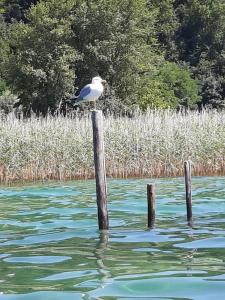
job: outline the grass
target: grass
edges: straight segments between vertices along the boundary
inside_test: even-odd
[[[172,111],[149,111],[145,113],[136,113],[133,118],[107,116],[104,121],[104,128],[107,175],[111,177],[149,177],[178,176],[183,175],[183,162],[189,158],[193,163],[193,171],[195,175],[225,175],[225,112],[205,111],[201,113],[195,112],[189,112],[188,114],[176,113]],[[32,118],[28,120],[17,119],[12,115],[0,117],[0,182],[9,182],[17,180],[30,181],[52,179],[63,180],[81,178],[92,178],[94,174],[92,146],[92,132],[90,115],[80,118],[48,117],[44,119]]]

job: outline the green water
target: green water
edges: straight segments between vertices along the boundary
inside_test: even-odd
[[[205,300],[210,299],[225,299],[225,178],[193,178],[193,201],[194,229],[189,228],[186,223],[186,214],[183,179],[156,180],[157,188],[157,217],[156,228],[150,231],[146,229],[146,184],[152,180],[108,180],[110,229],[108,233],[99,233],[96,218],[95,181],[81,181],[31,186],[0,188],[0,300],[53,300],[128,299],[159,299],[163,300],[174,299],[178,300],[185,299]]]

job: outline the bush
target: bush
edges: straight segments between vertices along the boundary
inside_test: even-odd
[[[5,90],[0,96],[0,109],[3,113],[7,114],[13,111],[13,106],[18,99],[16,95],[12,94],[9,90]]]
[[[199,96],[199,85],[198,81],[192,78],[192,75],[190,70],[186,68],[182,68],[176,64],[169,62],[165,62],[154,75],[147,76],[142,80],[140,89],[139,94],[139,104],[145,110],[148,106],[158,108],[177,108],[181,106],[191,108],[201,100],[201,96]]]

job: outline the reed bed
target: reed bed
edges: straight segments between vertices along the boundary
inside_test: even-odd
[[[178,176],[183,175],[183,162],[189,158],[193,163],[193,170],[195,175],[223,175],[225,171],[225,112],[207,111],[199,112],[178,113],[171,111],[149,111],[145,113],[136,112],[132,118],[107,116],[104,121],[104,129],[107,176],[112,177],[155,177]],[[33,118],[26,120],[18,119],[12,115],[0,117],[0,182],[11,182],[17,180],[30,181],[52,179],[62,180],[84,178],[93,178],[94,172],[92,146],[92,132],[90,115],[82,117],[48,117],[44,119]]]

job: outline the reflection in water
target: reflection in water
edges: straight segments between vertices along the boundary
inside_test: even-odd
[[[185,265],[186,265],[186,269],[188,272],[188,276],[192,276],[192,270],[193,272],[192,266],[194,263],[194,256],[197,251],[197,249],[193,249],[190,251],[188,251],[184,257]]]
[[[108,230],[102,230],[99,235],[99,240],[96,246],[95,256],[96,256],[97,261],[98,271],[101,276],[101,286],[103,289],[108,280],[111,276],[110,272],[107,268],[104,263],[105,253],[107,249],[109,240],[109,234]]]
[[[0,191],[0,300],[32,300],[83,299],[87,300],[100,299],[108,300],[123,299],[187,299],[202,300],[223,299],[225,294],[225,252],[225,211],[224,178],[193,178],[193,204],[194,228],[187,227],[186,219],[185,194],[183,179],[176,178],[168,180],[161,179],[157,181],[157,206],[156,227],[151,231],[146,230],[147,219],[146,186],[149,180],[111,180],[108,185],[110,189],[109,194],[110,230],[99,232],[96,213],[95,192],[95,181],[82,181],[67,183],[63,185],[36,186],[4,188]]]
[[[191,276],[192,275],[191,271],[192,273],[192,267],[194,260],[194,256],[197,252],[198,249],[194,248],[192,249],[191,250],[186,252],[185,254],[184,252],[184,263],[185,261],[186,268],[188,272],[188,276]],[[194,227],[193,226],[193,222],[188,222],[188,226],[192,229],[188,235],[189,238],[192,239],[193,239],[193,231],[192,231]]]

